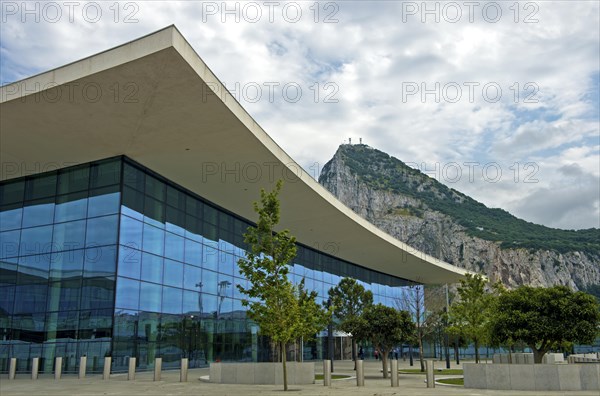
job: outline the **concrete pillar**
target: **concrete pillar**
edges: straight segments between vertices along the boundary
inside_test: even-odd
[[[188,358],[183,358],[181,359],[180,378],[180,382],[187,382],[188,372]]]
[[[393,387],[397,387],[399,386],[398,375],[398,362],[396,359],[392,359],[391,362],[391,386]]]
[[[78,378],[81,379],[85,378],[86,374],[87,362],[87,356],[81,356],[80,359],[79,369],[79,373]]]
[[[434,364],[434,360],[428,360],[426,361],[427,369],[426,375],[427,381],[427,387],[430,388],[435,388],[435,383]]]
[[[156,381],[160,381],[161,379],[162,362],[162,358],[155,358],[154,369],[154,376],[153,380]]]
[[[110,357],[105,357],[104,360],[103,374],[103,378],[104,380],[108,380],[110,378],[110,374],[111,368],[112,358]]]
[[[36,357],[32,359],[32,367],[31,378],[34,380],[38,378],[39,366],[39,357]]]
[[[55,360],[54,374],[54,378],[57,380],[61,379],[62,369],[62,357],[56,357]]]
[[[364,386],[364,368],[363,363],[365,362],[361,359],[360,359],[356,361],[356,372],[357,386],[360,387]]]
[[[15,379],[16,373],[17,360],[16,358],[12,358],[10,359],[9,370],[9,379],[11,380]]]
[[[128,373],[128,380],[134,380],[135,378],[136,359],[135,357],[131,357],[129,358]]]
[[[331,361],[329,360],[324,360],[323,363],[323,370],[324,386],[331,386]]]

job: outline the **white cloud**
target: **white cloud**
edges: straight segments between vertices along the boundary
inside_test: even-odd
[[[93,24],[81,11],[87,3],[79,3],[71,23],[65,14],[58,23],[35,22],[32,15],[13,11],[7,4],[23,7],[21,2],[3,2],[0,31],[1,81],[5,83],[71,62],[152,32],[174,23],[213,71],[229,87],[251,83],[295,83],[302,88],[302,100],[290,104],[279,89],[271,104],[266,86],[261,100],[253,104],[240,98],[243,106],[291,156],[307,168],[325,164],[343,139],[363,137],[363,141],[406,162],[423,163],[431,169],[436,164],[478,162],[480,167],[496,162],[503,170],[503,179],[493,184],[480,176],[450,185],[491,206],[504,208],[524,218],[555,227],[580,228],[598,226],[598,175],[599,171],[597,101],[588,95],[597,91],[600,68],[598,57],[599,37],[598,3],[585,1],[557,2],[518,2],[518,24],[515,20],[515,2],[478,3],[470,24],[468,10],[460,1],[462,17],[458,23],[445,22],[454,16],[445,2],[426,2],[430,10],[438,4],[441,22],[435,23],[433,15],[421,15],[421,2],[354,1],[350,2],[283,2],[273,10],[273,24],[269,20],[269,9],[261,2],[228,2],[228,10],[238,6],[240,21],[236,24],[235,15],[222,13],[222,2],[182,1],[110,2],[102,3],[102,18]],[[522,183],[526,163],[537,163],[539,183]],[[257,23],[249,22],[255,15],[248,4],[256,4],[263,14]],[[494,18],[494,3],[500,5],[503,14],[497,23],[485,21]],[[515,182],[513,164],[519,163],[521,181]],[[289,20],[299,8],[303,14],[296,24]],[[335,93],[336,103],[324,103],[325,95]],[[568,173],[578,165],[586,177]],[[407,89],[416,85],[420,92],[406,96]],[[423,88],[438,91],[438,99],[432,91],[422,98]],[[502,92],[496,103],[492,103],[498,86]],[[461,97],[452,104],[458,86]],[[125,24],[127,15],[138,22]],[[338,23],[323,23],[326,16]],[[30,9],[43,2],[29,2]],[[538,22],[524,24],[527,17]],[[289,11],[285,18],[282,12],[285,5]],[[316,82],[320,96],[315,101]],[[529,95],[533,103],[524,102]]]

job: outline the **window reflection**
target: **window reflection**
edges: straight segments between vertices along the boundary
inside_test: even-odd
[[[237,260],[245,255],[243,237],[249,224],[125,160],[122,187],[120,183],[121,161],[117,159],[21,180],[0,183],[0,259],[0,310],[7,314],[0,317],[0,336],[19,341],[11,347],[15,356],[23,356],[26,362],[33,354],[49,357],[53,354],[102,356],[111,352],[116,367],[126,367],[126,356],[138,356],[140,369],[150,368],[154,356],[163,356],[164,367],[174,366],[182,355],[188,356],[194,364],[205,364],[216,359],[252,359],[250,330],[241,301],[245,296],[235,286],[249,284],[240,276]],[[299,245],[298,254],[290,268],[289,278],[298,283],[304,277],[308,289],[318,291],[320,302],[326,299],[328,290],[346,276],[353,276],[374,293],[376,301],[392,304],[403,280],[368,270],[323,254],[311,248]],[[42,346],[47,339],[56,344]],[[0,352],[5,347],[0,337]]]

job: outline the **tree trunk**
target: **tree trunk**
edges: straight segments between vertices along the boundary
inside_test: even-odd
[[[287,376],[286,357],[285,344],[284,342],[280,342],[281,358],[282,356],[283,373],[284,391],[288,391]]]
[[[460,364],[459,350],[458,341],[454,346],[454,350],[456,362],[457,365]]]
[[[479,343],[477,339],[474,340],[475,353],[475,357],[476,363],[480,363],[479,348]]]
[[[382,348],[380,355],[381,355],[382,364],[383,368],[383,378],[388,378],[388,355],[386,350],[385,352]]]
[[[543,359],[543,357],[547,352],[549,348],[541,347],[543,348],[538,349],[533,345],[528,345],[532,350],[533,351],[534,359],[534,363],[537,364],[541,364]]]
[[[353,335],[352,340],[352,358],[354,362],[354,370],[356,370],[357,353],[356,342],[356,341]]]
[[[419,344],[419,350],[420,368],[421,372],[425,372],[424,356],[423,345],[422,336],[419,336],[419,340],[418,338]]]

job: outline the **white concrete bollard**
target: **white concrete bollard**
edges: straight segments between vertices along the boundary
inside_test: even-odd
[[[427,369],[426,375],[427,381],[427,388],[435,388],[435,383],[434,364],[434,360],[428,360],[426,361]]]
[[[15,379],[16,375],[16,368],[17,360],[16,358],[12,358],[10,359],[9,372],[9,379],[11,380]]]
[[[188,372],[188,358],[182,358],[181,361],[180,378],[180,382],[187,382]]]
[[[34,380],[38,378],[39,366],[39,357],[36,357],[32,359],[32,367],[31,378]]]
[[[55,360],[54,378],[57,380],[61,379],[62,371],[62,357],[56,357]]]
[[[398,375],[398,361],[392,358],[391,363],[391,386],[393,387],[397,387],[399,386]]]
[[[331,386],[331,361],[329,360],[324,360],[323,363],[323,372],[324,386]]]
[[[135,379],[135,375],[136,359],[135,357],[131,357],[129,358],[128,373],[128,380],[133,380]]]
[[[357,386],[360,387],[364,386],[364,364],[363,366],[364,360],[360,359],[356,361],[356,372]]]
[[[162,358],[155,358],[154,373],[153,381],[160,381],[161,379],[162,362]]]
[[[110,377],[111,368],[112,358],[110,357],[105,357],[104,359],[103,378],[104,380],[108,380]]]
[[[78,378],[81,379],[85,378],[86,374],[87,358],[86,356],[81,356],[80,358],[79,371]]]

